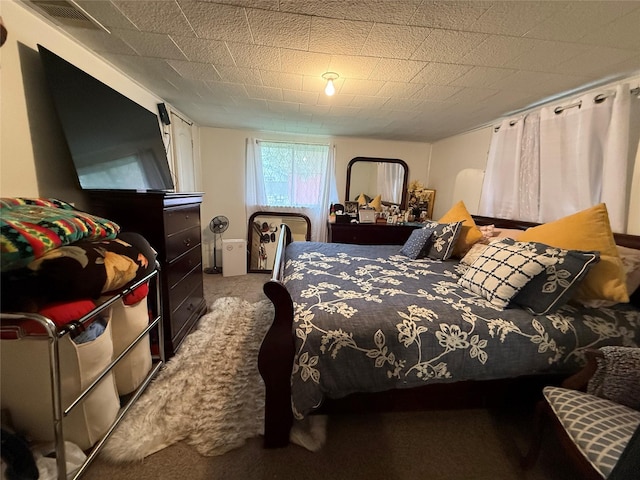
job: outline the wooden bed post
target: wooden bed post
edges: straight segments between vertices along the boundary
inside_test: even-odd
[[[272,278],[264,286],[264,292],[274,305],[275,311],[273,323],[266,334],[261,345],[258,358],[258,369],[264,381],[266,390],[265,409],[264,444],[265,448],[275,448],[287,446],[289,442],[290,431],[293,423],[293,415],[291,405],[291,375],[295,350],[294,338],[292,330],[293,318],[293,302],[281,280],[284,275],[285,248],[291,241],[291,233],[288,227],[282,224]]]

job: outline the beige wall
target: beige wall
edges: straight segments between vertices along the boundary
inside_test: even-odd
[[[85,200],[78,186],[69,153],[49,95],[37,49],[39,43],[155,113],[156,104],[163,101],[147,91],[60,32],[29,9],[14,1],[0,0],[0,14],[8,31],[7,40],[0,51],[0,196],[33,196],[56,197],[75,203],[82,208],[86,208]]]
[[[469,168],[484,170],[486,166],[488,152],[491,139],[491,127],[487,127],[438,141],[433,144],[431,159],[431,166],[429,178],[430,187],[436,189],[436,202],[434,208],[434,219],[440,218],[453,204],[458,202],[460,198],[453,198],[455,180],[460,171]],[[470,212],[473,207],[469,206]]]
[[[388,141],[356,138],[336,137],[299,136],[229,129],[199,128],[202,177],[202,188],[205,193],[202,209],[204,257],[204,261],[207,266],[212,258],[213,235],[207,228],[208,223],[215,215],[225,215],[230,219],[230,225],[223,238],[230,239],[235,238],[246,239],[248,224],[244,206],[245,142],[248,137],[254,137],[259,139],[318,143],[326,142],[336,146],[336,177],[339,199],[344,200],[346,185],[346,170],[348,162],[354,157],[364,156],[402,159],[409,165],[409,179],[418,179],[427,184],[431,146],[427,143]]]

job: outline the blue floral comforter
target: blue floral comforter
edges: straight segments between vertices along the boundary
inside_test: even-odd
[[[481,297],[457,285],[457,280],[467,266],[456,261],[412,260],[400,254],[400,246],[368,246],[294,241],[286,250],[285,284],[293,299],[296,352],[292,374],[292,402],[295,418],[301,418],[319,406],[325,397],[338,398],[356,392],[371,392],[418,386],[430,383],[496,379],[547,373],[573,374],[583,363],[585,349],[608,345],[637,346],[640,327],[640,310],[628,304],[596,310],[569,304],[549,315],[535,316],[519,308],[500,310]]]

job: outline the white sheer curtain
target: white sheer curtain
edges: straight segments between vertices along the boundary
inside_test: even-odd
[[[541,169],[542,175],[540,181],[540,221],[545,223],[587,208],[599,202],[601,191],[604,153],[611,117],[611,102],[594,103],[592,93],[574,100],[570,105],[577,103],[579,105],[566,107],[559,114],[555,106],[545,107],[541,109],[540,143]]]
[[[480,204],[479,213],[483,215],[540,222],[548,222],[584,209],[602,202],[606,203],[612,228],[616,232],[624,233],[627,227],[634,157],[640,134],[640,100],[632,96],[628,85],[620,84],[615,90],[592,92],[558,106],[543,107],[540,111],[526,115],[523,122],[504,120],[493,137],[490,148]]]
[[[640,136],[640,102],[637,98],[633,99],[628,84],[617,86],[614,98],[610,100],[612,104],[610,131],[604,154],[601,201],[606,203],[611,224],[614,231],[624,232],[627,224],[628,213],[631,205],[630,198],[633,175],[634,161],[634,150],[637,149],[638,140]],[[632,102],[635,102],[635,113],[632,108]]]
[[[540,178],[540,114],[536,111],[525,116],[524,121],[523,136],[521,144],[520,165],[520,170],[518,188],[519,219],[527,221],[535,222],[539,221]]]
[[[274,200],[273,187],[276,182],[269,183],[265,176],[264,160],[261,145],[265,144],[271,145],[278,144],[284,149],[290,148],[290,153],[304,154],[305,144],[281,142],[263,142],[254,138],[248,138],[246,146],[246,170],[245,203],[247,218],[256,212],[261,211],[277,213],[297,213],[306,215],[311,223],[311,241],[327,241],[327,221],[330,204],[338,202],[337,189],[335,179],[335,169],[334,148],[326,144],[326,151],[323,157],[316,159],[320,162],[318,171],[311,178],[307,175],[304,179],[293,171],[289,172],[282,172],[287,184],[284,188],[294,194],[285,199]],[[309,145],[309,155],[318,155],[318,145]],[[295,158],[291,161],[295,163]]]
[[[402,197],[402,189],[404,172],[404,168],[400,163],[377,162],[377,191],[381,196],[381,200],[399,204],[400,204]]]
[[[515,119],[506,119],[502,121],[499,127],[494,129],[493,135],[489,151],[487,166],[484,178],[479,210],[480,215],[502,218],[519,218],[519,207],[518,194],[520,171],[521,148],[524,126],[523,117]]]

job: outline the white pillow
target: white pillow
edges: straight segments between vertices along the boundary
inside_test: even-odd
[[[485,298],[494,305],[500,308],[505,308],[516,294],[535,276],[542,272],[550,262],[557,261],[542,256],[524,247],[520,244],[508,245],[498,241],[490,244],[486,248],[458,281],[459,285]]]

